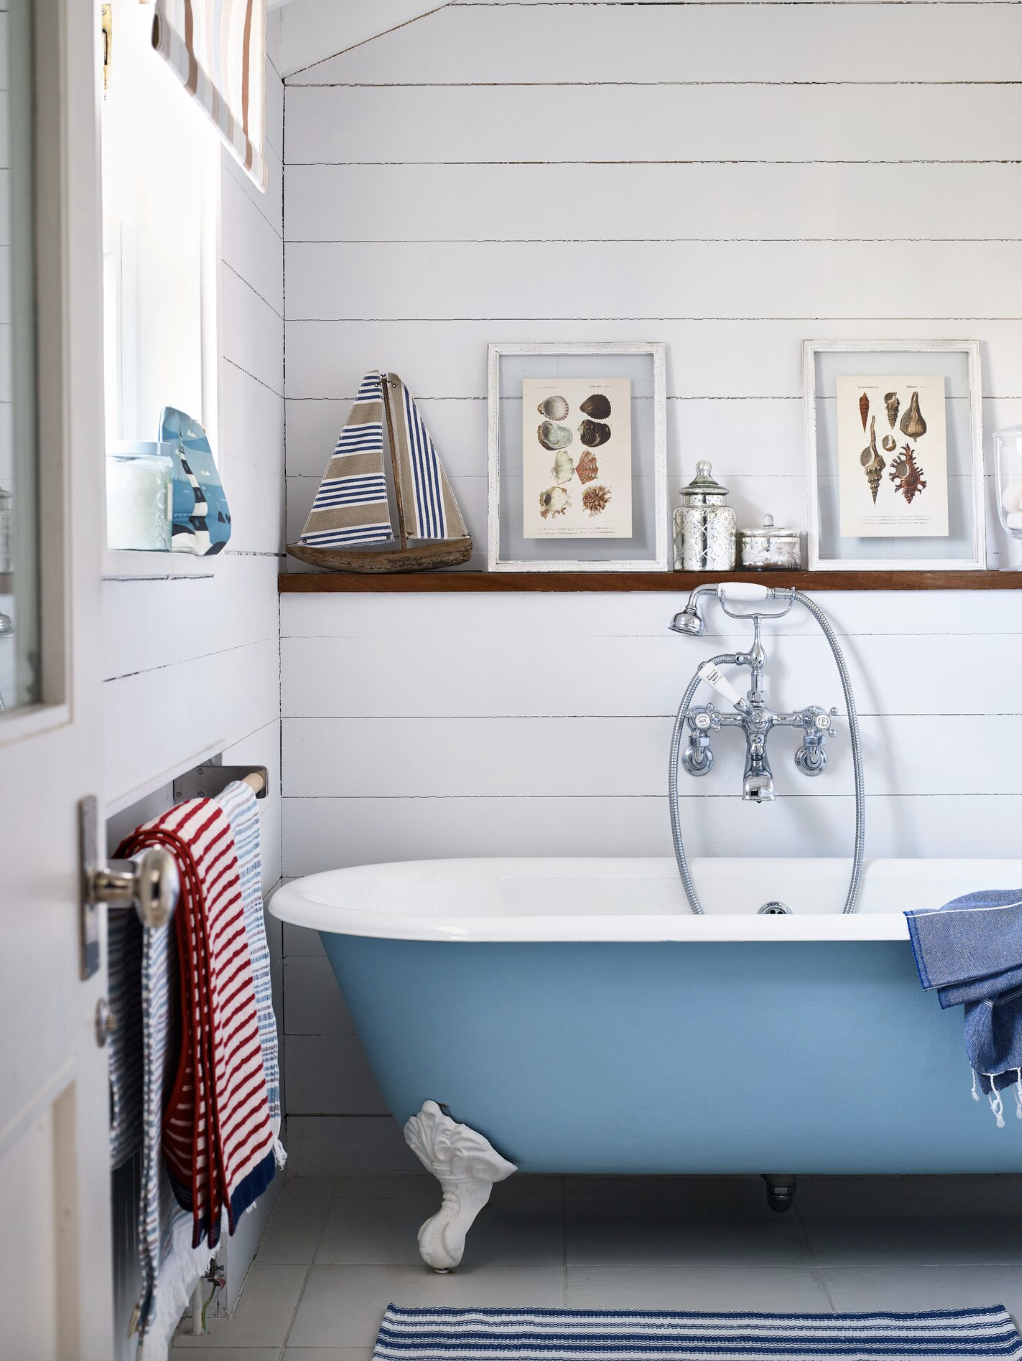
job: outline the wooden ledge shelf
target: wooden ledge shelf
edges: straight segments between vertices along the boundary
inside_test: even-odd
[[[820,591],[1014,590],[1022,588],[1022,571],[971,570],[961,571],[753,571],[726,573],[716,572],[529,572],[523,573],[443,570],[430,572],[352,574],[346,573],[306,572],[280,573],[279,593],[495,593],[520,592],[667,592],[684,594],[697,585],[730,579],[760,582],[766,585]]]

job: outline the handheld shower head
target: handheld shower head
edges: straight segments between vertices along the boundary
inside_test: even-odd
[[[701,636],[705,630],[705,624],[691,600],[682,611],[675,614],[670,625],[671,630],[687,636]]]

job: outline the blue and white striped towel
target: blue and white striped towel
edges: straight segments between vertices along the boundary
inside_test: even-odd
[[[254,980],[258,1025],[263,1058],[271,1125],[273,1130],[275,1159],[278,1167],[284,1167],[286,1155],[279,1138],[281,1123],[277,1025],[273,1009],[269,952],[265,928],[258,806],[255,793],[244,782],[232,782],[219,796],[217,800],[230,822],[235,841],[247,936]]]
[[[111,1157],[127,1156],[133,1146],[142,1148],[141,1191],[138,1220],[138,1241],[142,1286],[130,1329],[138,1334],[138,1361],[166,1361],[170,1340],[194,1288],[207,1271],[213,1255],[207,1246],[192,1247],[192,1215],[179,1205],[173,1193],[162,1152],[162,1115],[178,1064],[178,969],[174,923],[162,929],[142,930],[134,913],[118,913],[111,927],[111,970],[117,952],[119,1021],[126,1040],[111,1067],[112,1091],[121,1093],[111,1132]],[[258,809],[254,793],[245,783],[233,782],[217,799],[230,822],[237,849],[247,937],[255,982],[258,1019],[277,1163],[282,1166],[285,1155],[279,1140],[280,1106],[277,1034],[270,983],[270,964],[263,913]],[[140,959],[138,987],[131,982],[132,951]]]
[[[110,1149],[111,1169],[116,1170],[138,1151],[142,1143],[142,1012],[141,995],[143,942],[141,925],[135,912],[117,911],[108,915],[108,975],[107,994],[109,1006],[117,1023],[109,1038],[107,1055],[110,1092]]]
[[[739,1358],[743,1361],[802,1361],[809,1357],[830,1361],[899,1361],[903,1358],[928,1357],[951,1361],[991,1357],[1012,1361],[1022,1356],[1022,1339],[1003,1306],[917,1313],[795,1314],[597,1311],[514,1308],[430,1308],[404,1309],[389,1305],[374,1348],[374,1361],[551,1361],[706,1361],[710,1358]]]

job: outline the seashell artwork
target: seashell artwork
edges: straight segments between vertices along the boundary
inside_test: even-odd
[[[611,428],[607,425],[591,419],[586,419],[578,427],[579,435],[581,442],[588,447],[600,447],[611,439]]]
[[[919,439],[926,433],[927,425],[921,414],[918,391],[913,391],[908,410],[902,418],[900,425],[901,432],[910,439]]]
[[[562,486],[554,486],[539,495],[540,513],[544,520],[565,514],[571,503],[567,492]]]
[[[594,393],[579,405],[583,413],[598,420],[604,420],[611,415],[611,404],[608,398],[603,393]]]
[[[537,409],[540,414],[553,421],[561,421],[567,416],[569,409],[569,404],[563,396],[556,395],[547,398],[538,405]]]
[[[890,427],[893,430],[896,424],[900,406],[900,402],[896,392],[888,392],[884,398]]]
[[[606,487],[597,483],[596,486],[588,487],[583,494],[582,499],[583,508],[592,516],[596,516],[605,510],[611,499],[611,491]]]
[[[549,421],[545,421],[538,427],[537,434],[540,444],[549,451],[556,451],[564,448],[572,442],[572,433],[569,428]]]
[[[575,474],[575,467],[573,459],[565,450],[560,450],[556,454],[553,466],[551,471],[556,483],[561,484],[568,483]]]
[[[574,469],[580,481],[584,485],[599,476],[599,469],[597,460],[594,454],[587,450],[579,459]]]
[[[902,450],[902,457],[896,461],[889,476],[894,484],[896,493],[903,496],[906,502],[910,505],[916,495],[928,486],[923,476],[923,470],[915,463],[915,453],[907,443]]]
[[[888,434],[882,438],[882,447],[887,452],[893,452],[896,448],[897,441],[892,435]]]
[[[875,415],[870,419],[870,444],[861,452],[860,461],[864,469],[874,504],[875,505],[883,471],[886,466],[886,462],[877,450],[875,435]]]
[[[864,391],[859,399],[859,408],[863,431],[866,431],[870,404],[868,396]]]

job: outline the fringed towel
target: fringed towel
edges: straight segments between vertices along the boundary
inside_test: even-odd
[[[274,1138],[273,1149],[277,1166],[283,1168],[287,1156],[279,1138],[281,1119],[277,1026],[273,1009],[269,950],[266,936],[263,897],[258,803],[254,792],[245,782],[236,781],[227,786],[216,801],[230,820],[238,862],[239,883],[243,901],[245,925],[252,967],[256,1007],[266,1086],[269,1115]]]
[[[508,1361],[514,1358],[549,1361],[705,1361],[709,1358],[738,1358],[742,1361],[807,1361],[900,1361],[904,1358],[923,1357],[952,1361],[989,1357],[1009,1361],[1022,1357],[1022,1340],[1004,1306],[910,1313],[791,1314],[565,1310],[526,1308],[399,1308],[391,1304],[386,1311],[373,1353],[374,1361]]]
[[[209,1266],[225,1209],[232,1232],[238,1213],[274,1175],[274,1136],[261,1050],[242,892],[242,866],[234,849],[230,818],[210,799],[183,804],[138,830],[119,847],[118,855],[130,855],[149,845],[165,846],[175,854],[182,877],[182,897],[171,926],[141,932],[142,1102],[142,1192],[139,1209],[139,1248],[143,1287],[131,1327],[138,1330],[140,1361],[165,1361],[171,1336],[194,1287]],[[175,1145],[178,1184],[173,1187],[163,1152],[165,1113],[180,1118],[196,1071],[213,1100],[191,1101],[194,1158],[185,1139]],[[242,859],[247,877],[254,859],[258,883],[258,852],[248,840]],[[178,969],[179,940],[192,957],[190,970]],[[209,986],[201,995],[193,995],[192,981],[205,979]],[[209,1018],[216,1016],[228,1023],[210,1031]],[[188,1025],[181,1024],[181,1000],[186,1001]],[[199,938],[204,941],[202,960],[196,954]],[[188,1203],[179,1205],[177,1190]]]
[[[964,1004],[966,1049],[973,1072],[973,1098],[978,1101],[980,1091],[987,1095],[999,1128],[1004,1126],[1002,1090],[1014,1087],[1017,1118],[1022,1119],[1022,891],[986,890],[960,897],[937,909],[905,912],[919,976],[924,989],[937,989],[942,1009]]]

